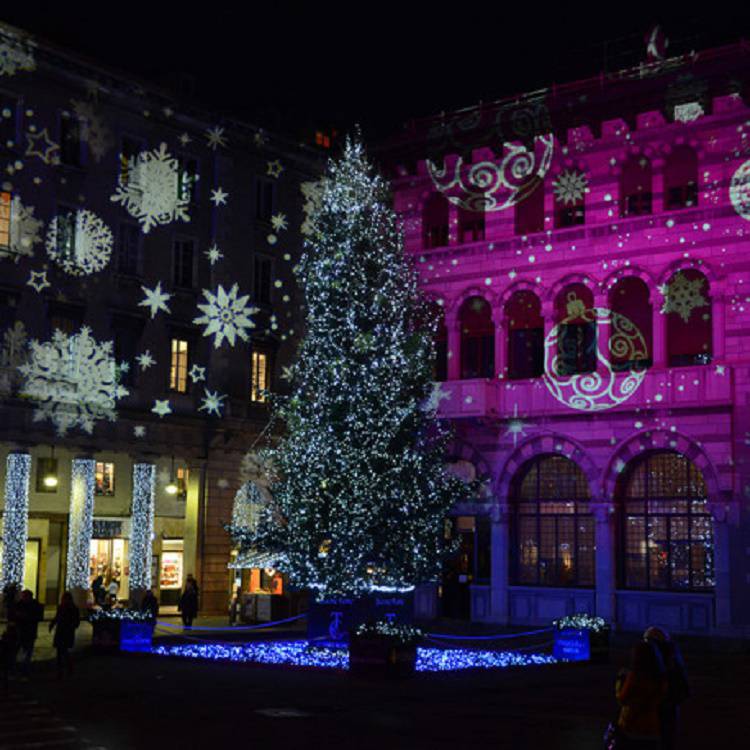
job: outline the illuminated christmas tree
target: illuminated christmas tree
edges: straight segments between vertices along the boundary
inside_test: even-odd
[[[315,590],[319,597],[360,596],[372,591],[406,591],[423,582],[435,580],[450,543],[444,537],[444,520],[453,504],[467,498],[470,487],[444,469],[447,430],[435,416],[432,376],[436,319],[431,309],[419,295],[415,271],[404,258],[401,233],[382,178],[373,173],[360,143],[348,141],[341,159],[330,163],[312,219],[313,230],[296,273],[306,300],[306,329],[297,360],[286,376],[291,380],[291,395],[274,399],[275,414],[286,425],[286,436],[272,452],[275,476],[270,500],[259,507],[253,527],[231,528],[244,551],[271,552],[294,585]]]

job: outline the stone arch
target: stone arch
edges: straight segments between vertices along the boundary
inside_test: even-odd
[[[675,273],[687,269],[694,269],[702,273],[708,280],[713,292],[715,286],[720,290],[720,280],[711,264],[705,262],[699,259],[687,258],[681,258],[668,265],[660,275],[658,279],[658,287],[665,285]]]
[[[454,437],[451,442],[446,453],[447,457],[447,463],[459,460],[463,460],[472,463],[475,468],[478,479],[489,478],[493,475],[490,466],[483,456],[472,444],[458,437]]]
[[[446,305],[446,309],[457,314],[464,302],[471,297],[480,297],[486,301],[490,306],[490,308],[494,311],[496,307],[496,298],[494,294],[490,293],[487,287],[482,287],[475,284],[465,288],[450,299],[449,304]]]
[[[583,284],[591,290],[592,294],[596,294],[599,288],[599,285],[595,278],[589,274],[580,272],[575,272],[567,274],[555,282],[547,291],[544,301],[553,304],[560,292],[568,285],[578,283]]]
[[[617,270],[613,272],[602,281],[600,285],[601,290],[607,293],[611,292],[615,285],[622,280],[629,277],[636,277],[642,280],[648,288],[650,293],[650,300],[657,289],[657,282],[649,271],[638,266],[629,266]]]
[[[531,280],[522,279],[513,282],[501,292],[498,298],[498,307],[502,309],[515,293],[521,291],[529,291],[535,294],[541,302],[547,297],[543,286]]]

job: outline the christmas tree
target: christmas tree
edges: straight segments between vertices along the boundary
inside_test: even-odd
[[[406,591],[423,582],[435,580],[450,543],[445,539],[444,520],[453,505],[466,498],[470,488],[444,468],[447,428],[435,417],[432,376],[436,315],[418,292],[416,273],[404,257],[401,230],[389,203],[385,181],[372,171],[360,142],[347,140],[341,159],[329,163],[312,223],[314,230],[296,270],[306,301],[306,330],[296,362],[286,374],[291,382],[291,395],[274,398],[274,414],[284,422],[287,434],[271,452],[275,475],[269,501],[258,505],[252,526],[231,529],[243,549],[273,554],[294,585],[316,591],[319,598],[362,595],[372,591]]]

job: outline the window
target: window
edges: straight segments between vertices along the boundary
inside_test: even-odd
[[[194,266],[196,258],[195,251],[195,242],[191,239],[175,239],[173,246],[173,280],[175,287],[185,289],[192,289],[194,285]]]
[[[567,286],[556,298],[556,319],[558,323],[558,352],[556,364],[557,374],[562,377],[583,373],[596,371],[597,361],[597,321],[590,311],[594,307],[593,296],[587,286],[581,283],[577,283]]]
[[[449,234],[448,230],[449,218],[449,203],[440,193],[433,193],[424,204],[422,219],[423,223],[423,244],[426,249],[448,245]]]
[[[12,196],[10,192],[2,191],[0,194],[0,250],[6,251],[10,250],[11,231],[11,214]]]
[[[275,210],[276,196],[276,186],[274,182],[258,177],[256,180],[256,220],[262,222],[269,223]]]
[[[191,156],[181,155],[178,160],[179,164],[178,179],[178,194],[181,199],[187,198],[193,207],[197,204],[199,171],[199,164],[197,159]]]
[[[669,210],[698,206],[698,163],[697,156],[694,150],[688,146],[677,146],[666,159],[664,169],[664,187],[665,193],[664,204],[665,210]]]
[[[688,458],[676,452],[655,452],[637,460],[623,472],[617,491],[620,511],[621,583],[625,588],[668,590],[711,590],[714,586],[713,524],[707,505],[708,493],[702,474]]]
[[[254,260],[254,290],[255,302],[259,304],[271,304],[272,276],[273,267],[271,259],[256,256]]]
[[[126,362],[130,365],[124,372],[120,369],[119,382],[125,385],[131,385],[135,383],[136,369],[136,357],[139,352],[139,344],[144,328],[144,319],[124,314],[114,314],[112,318],[112,327],[114,334],[114,354],[116,363]]]
[[[673,367],[709,364],[712,359],[712,311],[708,280],[699,270],[689,268],[677,272],[670,279],[664,292],[668,359],[668,366]]]
[[[129,136],[123,136],[121,141],[120,162],[120,175],[123,183],[127,183],[130,178],[130,171],[138,154],[146,149],[146,144],[144,140]]]
[[[630,156],[623,165],[620,182],[620,213],[622,217],[652,214],[652,168],[650,160],[644,156]]]
[[[494,327],[489,303],[481,297],[476,296],[468,299],[462,304],[459,315],[461,329],[461,379],[494,378]]]
[[[186,393],[188,388],[189,350],[189,342],[182,338],[172,338],[170,346],[170,370],[169,389],[181,393]]]
[[[114,472],[115,468],[114,463],[102,462],[95,462],[95,495],[106,496],[113,496],[115,491],[114,480]]]
[[[85,314],[84,308],[78,305],[54,301],[48,302],[48,314],[50,334],[56,329],[68,334],[72,334],[77,333],[82,326]]]
[[[270,361],[269,354],[265,351],[258,349],[253,349],[251,356],[251,389],[250,398],[252,402],[263,403],[267,401],[267,396],[265,392],[270,390]]]
[[[594,521],[589,509],[589,490],[587,481],[582,471],[574,462],[561,455],[548,455],[533,459],[519,473],[510,491],[514,510],[512,528],[512,582],[517,585],[572,586],[593,586],[595,577],[594,540]]]
[[[18,295],[9,291],[0,290],[0,331],[4,331],[7,328],[13,325],[18,318]]]
[[[470,211],[459,207],[458,214],[458,226],[459,242],[464,243],[482,241],[485,237],[485,216],[484,212]]]
[[[58,460],[51,457],[41,457],[37,459],[36,491],[40,493],[55,493],[57,490],[57,483],[51,484],[45,483],[45,478],[49,476],[58,477]]]
[[[81,138],[82,123],[78,118],[67,112],[62,112],[60,119],[60,159],[61,163],[68,166],[81,167],[83,164],[83,142]]]
[[[189,479],[189,469],[186,467],[176,467],[176,483],[178,488],[177,497],[184,500],[187,496],[188,483]]]
[[[56,247],[58,254],[62,257],[75,258],[76,254],[76,246],[77,210],[73,207],[58,203],[56,216],[57,220]]]
[[[121,222],[117,236],[117,268],[119,273],[127,275],[138,276],[142,274],[142,259],[141,252],[142,232],[137,224],[126,222]]]
[[[508,368],[507,377],[511,379],[527,379],[541,376],[544,368],[544,323],[541,311],[541,301],[532,291],[522,290],[514,293],[506,304],[504,312],[508,333]]]
[[[514,220],[515,224],[515,233],[520,236],[544,231],[545,208],[544,193],[544,182],[540,180],[529,185],[522,193],[519,200],[515,206]]]
[[[618,313],[622,318],[613,317],[609,330],[609,356],[613,370],[617,372],[635,370],[640,371],[651,366],[653,359],[652,313],[649,288],[644,281],[637,277],[626,277],[616,283],[609,294],[609,306],[613,313]]]

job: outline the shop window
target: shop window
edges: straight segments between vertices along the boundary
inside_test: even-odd
[[[684,269],[674,274],[664,289],[665,306],[663,310],[667,317],[666,326],[668,362],[670,367],[709,364],[712,359],[712,311],[709,284],[705,276],[696,269]]]
[[[270,357],[268,352],[254,348],[251,354],[251,376],[250,401],[258,403],[265,403],[267,400],[267,393],[270,389]]]
[[[123,184],[127,184],[131,177],[131,171],[139,153],[146,150],[146,142],[142,139],[126,135],[122,137],[120,155],[120,177]]]
[[[449,230],[449,203],[441,193],[433,193],[425,202],[422,213],[423,235],[423,245],[425,249],[448,246]]]
[[[114,463],[106,462],[95,462],[95,495],[106,496],[113,496],[115,492],[115,467]]]
[[[174,239],[173,248],[173,281],[176,288],[187,289],[193,289],[195,281],[195,264],[196,260],[195,243],[194,239],[182,238]]]
[[[688,146],[677,146],[666,159],[664,169],[665,210],[670,210],[698,206],[698,160],[696,152]]]
[[[189,347],[189,342],[185,339],[172,337],[170,347],[170,367],[169,390],[181,393],[186,393],[188,389]]]
[[[119,273],[134,276],[138,276],[142,275],[142,233],[138,225],[130,222],[121,222],[117,236],[117,268]]]
[[[595,371],[597,366],[597,322],[591,311],[594,305],[593,295],[588,287],[580,282],[566,287],[557,297],[555,306],[558,336],[558,351],[555,366],[558,375],[562,377]]]
[[[513,509],[511,559],[512,580],[515,585],[536,585],[560,587],[571,586],[587,587],[595,585],[594,520],[589,508],[589,490],[587,480],[580,468],[572,461],[561,455],[546,455],[534,459],[520,470],[511,487],[511,498]]]
[[[51,457],[41,457],[37,459],[37,467],[35,487],[37,492],[42,493],[56,493],[59,481],[54,483],[48,479],[52,477],[58,479],[58,459]]]
[[[260,304],[271,305],[271,297],[273,270],[273,262],[271,259],[262,257],[256,255],[254,259],[254,279],[254,294],[256,303]]]
[[[9,191],[2,191],[0,194],[0,251],[10,251],[11,229],[11,217],[12,195]]]
[[[96,529],[97,524],[95,518],[94,525],[94,537],[90,542],[89,578],[92,583],[98,576],[102,576],[102,584],[107,592],[111,584],[115,582],[117,592],[116,597],[120,600],[126,600],[129,594],[127,561],[128,557],[128,547],[127,540],[120,538],[108,538],[98,537]]]
[[[536,294],[525,289],[514,293],[505,305],[504,312],[508,335],[507,343],[508,349],[507,377],[511,379],[522,379],[540,377],[544,372],[544,323],[541,311],[541,303]]]
[[[67,112],[62,112],[60,118],[60,159],[61,163],[68,166],[77,167],[83,166],[83,146],[84,142],[81,137],[82,133],[83,124],[79,118]]]
[[[194,209],[197,203],[199,180],[199,163],[197,159],[183,154],[178,157],[178,196],[182,199],[187,199]]]
[[[650,160],[644,156],[631,156],[624,162],[620,179],[620,213],[622,217],[652,214],[652,168]]]
[[[275,211],[276,197],[276,185],[274,181],[268,180],[257,176],[255,185],[256,193],[256,220],[265,223],[270,223],[271,218]]]
[[[516,203],[514,211],[514,227],[516,235],[526,235],[544,231],[545,207],[544,182],[540,180],[522,193],[520,200]]]
[[[684,591],[688,590],[703,591],[710,590],[715,586],[714,568],[713,521],[708,506],[708,491],[701,472],[687,457],[675,452],[654,452],[635,460],[623,473],[617,488],[620,533],[619,576],[623,588]]]
[[[459,243],[477,242],[485,239],[485,213],[482,211],[470,211],[463,208],[458,208],[458,227]]]
[[[494,378],[494,326],[491,315],[491,309],[489,303],[481,297],[476,296],[468,299],[462,304],[459,314],[461,337],[461,379]]]
[[[642,370],[651,366],[653,360],[652,307],[650,301],[650,292],[646,283],[638,277],[627,277],[620,280],[612,289],[609,296],[609,306],[611,311],[619,314],[623,318],[614,318],[609,330],[609,357],[614,371]]]

